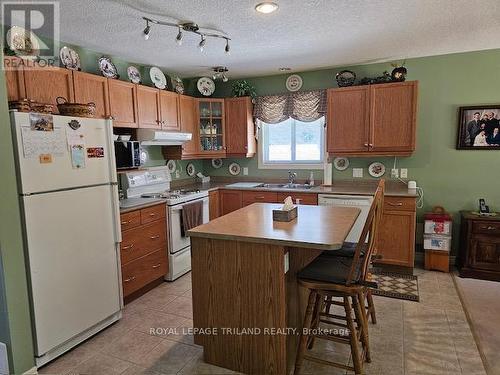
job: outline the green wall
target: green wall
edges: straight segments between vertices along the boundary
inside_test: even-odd
[[[424,189],[424,208],[419,211],[419,217],[435,205],[443,205],[446,209],[455,214],[454,219],[458,222],[457,211],[477,209],[477,200],[481,197],[485,198],[491,209],[500,211],[500,151],[487,151],[483,150],[461,151],[455,149],[459,106],[489,104],[500,104],[500,49],[485,51],[410,59],[405,62],[409,72],[407,80],[419,80],[419,100],[417,134],[417,151],[410,157],[398,158],[397,168],[408,168],[408,177]],[[344,68],[331,69],[299,73],[303,79],[303,90],[336,87],[335,74]],[[256,89],[258,95],[276,94],[286,91],[285,84],[286,74],[247,79]],[[387,179],[394,162],[394,158],[350,158],[350,168],[344,172],[334,171],[333,180],[352,178],[352,167],[365,167],[364,175],[367,176],[367,166],[374,161],[382,161],[387,168]],[[389,63],[346,67],[356,72],[358,78],[381,75],[384,70],[392,70]],[[237,160],[242,166],[249,166],[249,176],[267,176],[286,177],[286,170],[261,170],[257,169],[257,159]],[[218,83],[216,95],[222,97],[231,95],[230,82],[226,84]],[[215,171],[207,161],[204,170],[211,175],[227,175],[227,167]],[[455,223],[455,248],[457,243],[458,228]],[[322,171],[315,171],[316,178],[322,175]],[[298,173],[302,178],[306,177],[308,172]]]
[[[33,346],[26,273],[24,258],[21,221],[13,152],[12,139],[7,102],[7,97],[4,74],[0,74],[0,174],[2,182],[0,186],[0,250],[1,254],[0,287],[0,292],[3,296],[0,300],[0,341],[6,343],[8,350],[11,373],[20,374],[34,366]]]

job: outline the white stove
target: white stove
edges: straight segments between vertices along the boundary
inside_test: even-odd
[[[168,244],[167,252],[169,260],[169,273],[165,276],[165,280],[172,281],[183,275],[191,270],[190,238],[184,235],[182,220],[182,210],[183,206],[197,201],[203,201],[203,223],[209,222],[209,207],[208,192],[194,189],[190,189],[170,190],[171,177],[166,167],[155,167],[145,170],[128,172],[122,175],[122,186],[128,199],[138,200],[165,199],[166,205],[168,224],[167,232]]]

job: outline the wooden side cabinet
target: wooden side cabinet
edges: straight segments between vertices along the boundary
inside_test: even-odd
[[[409,156],[415,150],[418,81],[408,81],[410,82],[393,83],[351,87],[328,90],[327,152],[336,155],[367,156]]]
[[[415,244],[416,210],[416,199],[409,197],[385,197],[383,214],[381,219],[377,249],[377,254],[381,255],[381,258],[376,263],[409,267],[414,268]]]
[[[500,216],[492,217],[480,217],[471,213],[463,210],[461,213],[460,246],[458,260],[458,266],[461,277],[467,277],[497,281],[500,281]]]
[[[225,98],[225,127],[226,157],[253,157],[256,152],[256,145],[254,125],[252,114],[252,102],[250,97],[240,97],[236,98]]]

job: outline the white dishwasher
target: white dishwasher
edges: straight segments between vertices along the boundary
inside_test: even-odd
[[[333,206],[350,207],[355,207],[360,209],[361,211],[353,227],[346,238],[345,242],[357,243],[359,241],[363,227],[366,221],[371,204],[373,200],[373,196],[355,195],[346,195],[324,194],[318,194],[318,204],[321,205]]]

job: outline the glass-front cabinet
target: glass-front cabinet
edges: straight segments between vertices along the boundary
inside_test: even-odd
[[[216,157],[225,156],[226,150],[224,132],[225,126],[224,117],[224,99],[198,99],[199,138],[200,142],[200,153],[204,155],[210,155],[210,157]]]

